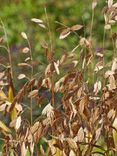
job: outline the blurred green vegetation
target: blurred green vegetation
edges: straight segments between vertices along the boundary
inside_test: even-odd
[[[49,43],[48,33],[47,31],[42,29],[37,25],[35,23],[31,22],[31,18],[38,18],[44,20],[45,22],[47,21],[44,9],[45,8],[47,9],[47,13],[48,15],[51,32],[52,39],[53,41],[52,43],[54,48],[52,49],[59,53],[60,53],[61,49],[61,47],[66,49],[68,51],[74,47],[78,42],[78,38],[74,35],[64,41],[64,42],[58,39],[59,37],[59,33],[61,33],[56,30],[61,26],[54,21],[58,21],[68,26],[71,26],[75,24],[82,24],[86,27],[84,27],[84,31],[79,34],[80,35],[85,36],[83,35],[88,35],[90,31],[91,17],[91,5],[92,0],[88,0],[87,3],[85,0],[79,1],[81,0],[75,1],[77,0],[57,0],[59,1],[51,0],[6,0],[2,2],[1,1],[0,10],[0,17],[3,21],[6,27],[9,42],[10,46],[13,51],[17,51],[21,49],[19,48],[25,44],[23,40],[20,35],[22,31],[26,32],[26,33],[29,37],[32,47],[34,51],[34,57],[38,58],[43,60],[43,57],[38,54],[41,53],[41,42],[45,41]],[[99,1],[95,12],[94,23],[93,35],[96,35],[96,40],[102,41],[103,28],[102,24],[104,24],[103,15],[101,17],[100,13],[101,14],[102,7],[104,3],[103,1]]]
[[[4,23],[8,37],[8,41],[12,54],[12,59],[14,66],[14,71],[17,76],[21,72],[26,72],[21,70],[16,67],[17,63],[24,61],[24,55],[20,53],[23,48],[27,46],[27,42],[21,37],[21,32],[25,32],[29,38],[32,49],[33,57],[35,61],[35,73],[38,72],[43,71],[47,64],[44,50],[41,45],[46,42],[50,45],[50,37],[51,35],[53,51],[55,53],[55,57],[58,58],[64,53],[62,52],[68,52],[74,48],[79,42],[79,36],[85,37],[89,37],[90,33],[92,17],[92,0],[87,0],[89,1],[84,0],[80,1],[81,0],[56,0],[58,1],[52,0],[8,0],[2,1],[1,0],[0,11],[0,18]],[[93,19],[93,27],[92,32],[94,52],[97,47],[102,48],[103,44],[104,24],[104,19],[102,11],[104,6],[106,2],[98,0]],[[55,22],[57,21],[67,26],[71,26],[76,24],[80,24],[84,26],[81,30],[77,32],[77,35],[72,34],[64,40],[60,40],[59,37],[61,30],[60,30],[63,26]],[[36,18],[41,19],[47,24],[49,22],[51,34],[47,30],[40,27],[35,23],[31,21],[32,18]],[[110,45],[109,33],[106,34],[107,38],[106,42],[108,49],[106,52],[106,59],[107,61],[113,57],[109,46],[111,46],[112,50],[112,44]],[[4,36],[4,33],[2,27],[0,27],[0,37]],[[2,56],[8,53],[4,53],[3,49],[0,49]],[[79,59],[80,48],[76,52]],[[48,19],[46,18],[45,8],[47,9],[47,13]],[[113,30],[116,31],[117,27],[114,27]]]
[[[25,73],[30,74],[30,68],[25,70],[24,68],[17,68],[17,64],[23,61],[25,56],[21,52],[24,47],[28,46],[27,42],[21,37],[21,32],[25,32],[29,38],[32,49],[33,57],[35,61],[34,64],[34,73],[38,73],[43,72],[47,64],[44,50],[41,45],[46,42],[51,46],[53,47],[53,51],[55,54],[55,58],[59,58],[64,52],[68,52],[72,50],[75,46],[79,44],[79,36],[86,37],[90,36],[91,23],[92,17],[92,0],[87,0],[89,1],[83,0],[56,0],[58,1],[52,0],[7,0],[1,1],[0,10],[0,17],[3,22],[5,26],[8,37],[8,42],[11,50],[12,56],[12,61],[14,73],[15,77],[14,76],[15,86],[19,86],[23,84],[16,80],[19,73]],[[92,30],[94,53],[97,46],[98,47],[102,47],[103,43],[103,39],[104,19],[103,15],[102,10],[105,5],[105,1],[98,1],[94,15],[93,30]],[[84,26],[81,30],[77,32],[77,35],[72,34],[64,40],[60,40],[59,37],[61,30],[60,30],[63,26],[55,22],[57,21],[67,26],[71,26],[76,24],[80,24]],[[40,27],[35,23],[31,21],[32,18],[36,18],[41,19],[47,24],[49,22],[51,34],[47,30]],[[1,55],[7,57],[7,52],[0,48]],[[0,27],[0,37],[4,37],[4,33],[2,27]],[[110,52],[106,52],[107,58],[110,59],[112,55]],[[80,49],[77,49],[76,53],[79,59]],[[50,35],[52,40],[52,45],[50,45]],[[48,20],[46,16],[45,7],[47,11]],[[8,61],[3,60],[3,63],[6,63]],[[110,40],[106,40],[107,45]],[[19,87],[14,87],[17,88]]]

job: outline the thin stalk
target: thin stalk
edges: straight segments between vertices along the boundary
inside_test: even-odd
[[[93,62],[91,66],[92,67],[89,67],[88,73],[88,77],[90,77],[90,75],[91,71],[93,75],[92,74],[93,80],[93,85],[95,81],[95,75],[94,71],[91,70],[95,70],[94,69],[95,55],[92,50],[91,48],[90,50],[91,54],[93,58]],[[90,34],[90,38],[92,42],[92,35],[94,22],[95,9],[94,8],[92,9],[91,22]]]
[[[47,24],[49,36],[50,44],[50,52],[53,52],[53,46],[52,39],[52,35],[50,27],[49,19],[47,14],[47,10],[45,7],[45,12]],[[51,100],[53,108],[54,106],[54,84],[53,75],[51,75],[52,89],[51,87],[52,95],[52,99]],[[51,62],[53,63],[53,59]]]
[[[92,33],[94,22],[94,16],[95,12],[93,8],[92,11],[91,23],[90,36],[92,39]]]
[[[115,47],[114,40],[112,36],[112,28],[110,31],[112,39],[113,51],[113,60],[116,56],[116,51]]]
[[[45,7],[45,12],[47,25],[49,35],[50,47],[51,53],[53,51],[52,40],[52,35],[50,27],[49,19],[47,13],[47,9]]]
[[[0,67],[1,66],[5,68],[7,68],[7,66],[5,66],[5,65],[0,63]]]
[[[0,48],[2,48],[6,50],[8,53],[8,51],[7,47],[0,45]]]
[[[27,40],[30,51],[28,52],[30,53],[31,65],[31,72],[30,79],[34,78],[33,77],[33,75],[34,71],[32,62],[33,60],[32,54],[32,50],[28,37]],[[32,109],[32,96],[30,99],[30,122],[32,126],[32,118],[33,114]],[[31,92],[32,90],[32,85],[31,87]]]
[[[103,77],[105,73],[104,74],[105,70],[104,72],[105,61],[104,59],[105,57],[104,53],[105,45],[105,36],[106,34],[105,29],[104,27],[103,40]],[[104,87],[105,83],[105,79],[103,79],[103,82],[102,84]]]
[[[13,79],[13,71],[12,62],[11,53],[8,41],[8,38],[5,26],[2,20],[0,19],[3,29],[6,40],[6,44],[7,48],[4,49],[6,49],[8,53],[8,57],[11,70],[11,75]]]

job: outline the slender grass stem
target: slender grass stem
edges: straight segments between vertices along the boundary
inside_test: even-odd
[[[9,62],[11,70],[11,75],[13,79],[13,69],[12,62],[11,53],[8,41],[8,38],[5,26],[2,20],[3,19],[0,19],[4,33],[6,41],[6,47],[7,45],[6,49],[3,45],[3,47],[7,50],[8,54]]]
[[[52,34],[50,26],[49,17],[48,19],[47,9],[45,7],[45,13],[47,26],[49,35],[50,46],[50,50],[52,53],[53,49],[53,45],[52,38]]]
[[[105,29],[104,27],[103,40],[103,77],[105,73],[104,67],[105,65],[105,51],[104,53],[105,45],[105,38],[106,34]],[[103,79],[102,84],[103,87],[105,84],[105,79]]]
[[[115,47],[114,40],[112,36],[112,29],[110,29],[111,36],[112,40],[113,52],[113,60],[116,56],[116,51]]]
[[[28,38],[27,39],[28,44],[30,51],[28,52],[30,52],[31,66],[31,71],[30,80],[31,78],[32,80],[34,71],[32,62],[33,61],[32,50],[30,42]],[[30,122],[32,126],[32,120],[33,122],[32,116],[33,118],[32,105],[32,96],[30,99]],[[31,87],[31,92],[32,90],[32,85]]]
[[[92,38],[93,27],[94,23],[94,17],[95,13],[94,9],[92,9],[92,13],[91,22],[90,34],[90,38]]]

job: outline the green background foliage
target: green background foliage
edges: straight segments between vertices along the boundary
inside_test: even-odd
[[[69,49],[74,47],[73,46],[77,43],[78,43],[78,38],[73,36],[67,39],[63,43],[63,41],[58,40],[60,31],[56,31],[61,26],[54,22],[58,21],[68,26],[71,26],[75,24],[83,24],[84,26],[84,31],[81,31],[79,35],[86,36],[88,35],[90,31],[91,17],[91,0],[86,1],[84,0],[80,1],[72,0],[57,0],[59,1],[51,0],[6,0],[1,3],[0,10],[0,16],[3,21],[5,24],[8,35],[9,43],[11,47],[11,49],[16,50],[16,51],[20,49],[20,46],[24,44],[24,42],[21,37],[20,34],[23,30],[29,36],[31,43],[32,46],[34,50],[34,56],[39,57],[37,58],[41,57],[38,55],[40,51],[41,47],[41,42],[45,41],[48,42],[48,37],[47,32],[42,29],[37,25],[31,22],[31,18],[38,18],[44,20],[46,23],[46,18],[44,8],[46,7],[49,20],[50,27],[52,34],[53,45],[54,49],[62,47],[69,51]],[[103,29],[102,24],[104,24],[103,16],[99,16],[100,12],[102,11],[102,7],[104,3],[104,2],[100,1],[96,9],[94,20],[95,20],[94,25],[94,27],[93,34],[96,35],[96,39],[100,41],[102,40]],[[60,48],[59,50],[56,51],[60,51]]]

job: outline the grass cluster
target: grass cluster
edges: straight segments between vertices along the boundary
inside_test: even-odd
[[[84,25],[77,24],[69,27],[59,22],[56,23],[60,25],[61,32],[59,39],[64,40],[72,34],[78,37],[78,44],[73,49],[68,52],[64,52],[58,59],[53,49],[53,41],[47,13],[45,8],[46,23],[42,19],[33,18],[30,20],[42,28],[47,30],[48,39],[49,41],[42,44],[42,47],[48,64],[45,66],[40,62],[43,67],[39,73],[35,71],[35,61],[33,57],[33,51],[28,37],[26,33],[22,31],[21,35],[27,45],[27,46],[22,49],[19,55],[23,55],[23,60],[15,68],[13,64],[12,57],[9,45],[6,30],[4,24],[1,19],[1,26],[4,32],[4,36],[0,38],[0,48],[7,51],[8,56],[7,58],[0,56],[0,113],[1,111],[0,120],[0,127],[1,155],[5,156],[9,155],[14,156],[32,156],[36,155],[49,156],[96,156],[100,155],[109,156],[117,156],[117,99],[117,60],[116,56],[117,44],[117,32],[113,31],[113,27],[116,25],[117,17],[117,3],[114,3],[113,0],[108,0],[106,5],[102,10],[105,22],[104,27],[104,31],[102,35],[103,41],[102,46],[95,46],[99,44],[94,40],[93,25],[95,18],[95,12],[97,1],[92,1],[92,18],[90,28],[90,34],[85,36],[84,34],[79,36],[79,31],[86,29]],[[111,52],[111,60],[106,60],[106,52],[110,50]],[[106,48],[108,41],[111,49]],[[14,80],[16,81],[16,74],[17,73],[17,82],[15,85]],[[15,71],[20,71],[20,74]],[[17,86],[18,83],[22,86]]]

